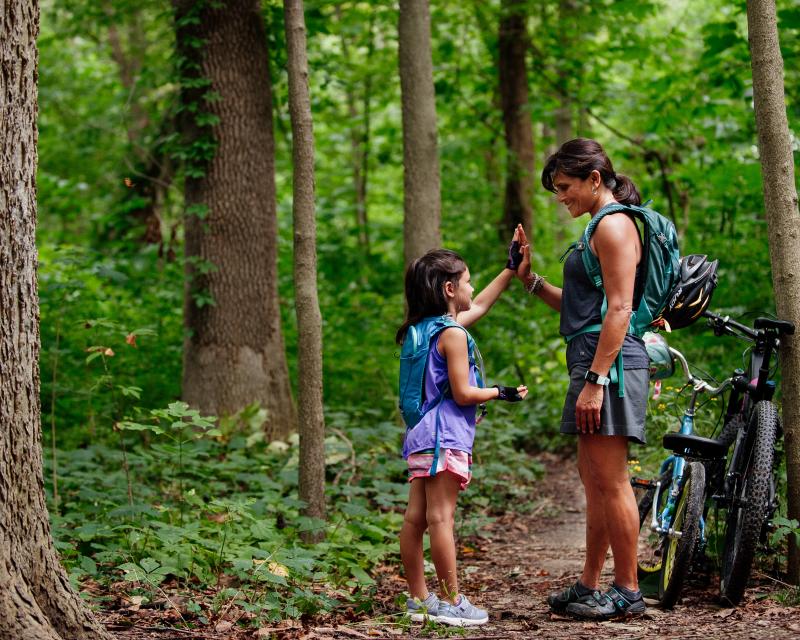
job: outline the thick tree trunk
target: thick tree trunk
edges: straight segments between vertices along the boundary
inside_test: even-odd
[[[285,23],[288,58],[289,102],[292,126],[295,303],[298,327],[298,399],[300,440],[299,483],[300,499],[306,503],[305,515],[321,519],[325,517],[325,465],[324,446],[325,430],[322,391],[322,324],[317,291],[317,266],[316,243],[314,155],[313,126],[308,85],[308,69],[306,47],[306,31],[302,0],[284,0]],[[325,532],[318,530],[307,535],[309,540],[320,540]]]
[[[189,157],[205,154],[214,156],[188,167],[185,185],[185,248],[187,263],[187,285],[183,319],[188,333],[184,347],[183,399],[207,414],[231,414],[256,401],[267,409],[267,437],[282,437],[296,428],[296,418],[291,396],[279,310],[277,266],[277,234],[271,92],[266,39],[259,0],[231,0],[221,5],[206,2],[199,11],[194,0],[175,0],[178,53],[185,60],[183,74],[196,80],[185,85],[182,97],[184,105],[182,129],[190,144]],[[207,114],[213,118],[213,135],[208,120],[197,119]],[[197,22],[187,19],[196,14]]]
[[[0,638],[21,640],[110,638],[73,590],[53,546],[43,487],[40,418],[39,343],[37,273],[37,254],[35,245],[37,136],[37,67],[38,3],[33,0],[20,0],[0,3],[0,120],[4,131],[0,137],[0,625]]]
[[[399,23],[399,69],[401,84],[404,157],[404,255],[406,264],[441,244],[440,227],[440,181],[437,139],[436,111],[430,36],[430,17],[428,0],[400,0]]]
[[[795,184],[792,143],[787,120],[784,95],[783,60],[779,49],[775,0],[747,0],[748,35],[751,55],[754,104],[762,171],[766,217],[768,224],[771,263],[777,313],[780,318],[793,321],[800,331],[800,253],[796,250],[800,239],[800,215]],[[783,339],[781,347],[783,418],[788,486],[788,516],[800,520],[800,334]],[[793,583],[800,584],[800,555],[797,540],[789,547],[789,576]]]
[[[528,43],[523,0],[502,0],[499,32],[499,82],[507,151],[507,165],[504,210],[504,227],[508,233],[521,223],[531,237],[533,211],[532,202],[533,195],[534,157],[533,132],[528,102],[528,86],[525,57]]]

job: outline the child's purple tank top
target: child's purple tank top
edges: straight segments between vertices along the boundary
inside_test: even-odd
[[[422,409],[426,412],[421,421],[406,433],[403,449],[403,457],[407,459],[410,454],[436,448],[437,428],[440,449],[454,449],[464,451],[471,454],[475,434],[476,414],[476,405],[460,406],[453,400],[449,389],[437,407],[427,410],[432,402],[436,402],[440,395],[440,391],[448,385],[447,361],[438,351],[438,343],[441,333],[433,339],[428,358],[425,375],[425,393],[426,401]],[[477,387],[476,366],[470,362],[469,371],[469,384]]]

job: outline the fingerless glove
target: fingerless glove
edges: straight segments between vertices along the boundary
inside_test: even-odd
[[[508,251],[508,260],[505,267],[516,272],[523,258],[523,254],[520,250],[520,243],[515,240],[510,243]]]
[[[508,386],[493,385],[500,391],[497,399],[509,402],[518,402],[523,399],[516,387]]]

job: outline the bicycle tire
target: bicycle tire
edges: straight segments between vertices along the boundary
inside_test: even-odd
[[[663,546],[663,536],[651,530],[650,525],[652,517],[653,503],[655,496],[655,484],[651,487],[644,490],[635,488],[634,491],[636,495],[640,529],[637,552],[637,573],[639,580],[646,580],[660,572],[662,564]],[[656,508],[658,514],[662,510],[669,491],[669,485],[671,481],[672,466],[658,478],[661,485],[659,496],[659,503]]]
[[[663,561],[659,584],[659,598],[662,608],[672,609],[680,597],[683,586],[690,569],[700,532],[700,521],[702,517],[705,495],[705,469],[700,461],[687,464],[684,472],[685,476],[673,518],[672,528],[681,532],[680,538],[665,536]]]
[[[729,507],[725,522],[726,527],[720,581],[720,594],[722,603],[728,606],[736,606],[742,600],[749,578],[759,539],[769,507],[768,503],[773,471],[775,441],[779,430],[779,418],[776,406],[771,401],[761,401],[756,404],[749,424],[748,437],[744,444],[752,447],[743,464],[743,469],[731,470],[741,473],[735,487],[734,503]]]
[[[717,439],[720,443],[723,443],[728,449],[734,441],[739,431],[744,426],[745,422],[744,416],[740,413],[737,413],[724,425]]]

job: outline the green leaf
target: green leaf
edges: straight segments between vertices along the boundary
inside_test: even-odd
[[[350,569],[351,574],[358,580],[360,584],[374,584],[375,582],[361,567],[357,565],[352,565]]]
[[[79,565],[83,571],[89,575],[93,576],[97,576],[97,566],[93,559],[86,556],[81,556],[79,563]]]
[[[139,563],[144,570],[148,573],[153,572],[161,566],[159,562],[153,559],[154,558],[143,558]]]

